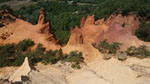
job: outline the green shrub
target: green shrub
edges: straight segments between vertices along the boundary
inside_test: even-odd
[[[44,64],[52,63],[51,64],[57,63],[58,59],[57,60],[56,55],[58,51],[54,51],[50,50],[48,51],[47,51],[45,55],[44,55],[42,59]]]
[[[24,40],[18,43],[20,44],[17,45],[17,49],[20,51],[26,51],[29,47],[34,45],[34,42],[33,41],[29,39],[26,39]]]
[[[115,42],[114,42],[111,44],[108,43],[106,39],[102,41],[97,45],[93,47],[95,47],[101,52],[103,53],[116,54],[117,52],[120,48],[121,43]]]
[[[17,52],[16,54],[15,52],[14,60],[15,61],[13,61],[11,66],[18,66],[22,65],[23,61],[24,63],[25,55],[23,53],[19,52]]]
[[[31,65],[35,65],[37,63],[42,61],[42,56],[43,58],[45,49],[42,44],[39,43],[34,51],[30,52],[26,52],[25,55],[25,56],[29,58],[29,61]]]
[[[11,66],[19,66],[23,63],[24,59],[27,55],[23,53],[26,53],[28,48],[29,48],[29,46],[33,45],[33,41],[29,40],[24,40],[20,42],[16,45],[17,44],[11,44],[1,45],[0,48],[0,59],[1,57],[0,62],[0,67]],[[22,52],[23,51],[25,52]],[[30,53],[31,55],[31,52]]]
[[[0,5],[0,10],[2,10],[6,9],[10,12],[14,12],[13,11],[10,6],[6,5],[2,5],[1,7]]]
[[[148,42],[150,42],[149,36],[150,38],[150,32],[149,34],[150,30],[150,23],[148,24],[144,22],[142,22],[139,29],[137,29],[135,33],[137,37],[141,40]]]
[[[10,59],[13,59],[13,57],[15,53],[15,44],[8,44],[0,46],[0,67],[10,66],[11,65],[10,61],[11,63]]]
[[[150,57],[150,51],[147,46],[143,45],[140,46],[136,48],[137,47],[133,46],[129,47],[126,52],[128,52],[126,53],[130,56],[133,56],[139,58],[145,58]]]
[[[80,65],[77,65],[77,69],[80,69],[81,68]]]
[[[75,51],[71,51],[73,52],[70,52],[68,56],[64,59],[64,61],[76,63],[79,63],[84,61],[84,58],[82,56],[82,52]]]
[[[74,68],[77,66],[74,64],[72,64],[71,67]]]
[[[75,63],[70,66],[73,68],[81,69],[80,65]]]

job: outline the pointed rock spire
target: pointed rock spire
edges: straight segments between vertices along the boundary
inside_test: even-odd
[[[77,27],[71,30],[71,34],[70,38],[68,42],[69,45],[76,45],[83,44],[83,39],[82,30],[80,29],[76,26]]]
[[[40,14],[39,18],[38,23],[39,24],[41,25],[45,23],[45,13],[44,8],[41,8],[40,10]]]
[[[30,66],[29,65],[28,58],[26,57],[24,61],[24,62],[20,68],[19,67],[17,71],[16,69],[16,71],[9,79],[9,81],[16,82],[21,81],[21,76],[27,76],[28,74],[31,70]]]

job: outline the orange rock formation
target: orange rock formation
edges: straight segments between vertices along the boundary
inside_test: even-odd
[[[82,18],[81,23],[81,28],[76,28],[73,30],[81,30],[79,31],[83,33],[79,34],[82,35],[83,39],[83,44],[87,44],[96,43],[98,44],[101,41],[105,39],[107,39],[109,43],[116,42],[118,42],[124,44],[120,47],[123,49],[125,49],[131,46],[148,45],[150,44],[148,43],[146,43],[140,40],[135,36],[135,32],[139,27],[140,22],[139,19],[135,15],[123,16],[120,14],[118,15],[112,15],[107,19],[104,22],[104,19],[102,19],[95,21],[94,19],[94,15],[90,16],[89,15],[85,21],[85,17]],[[72,43],[77,44],[75,40],[76,39],[75,35],[73,38],[73,33],[71,33],[71,37],[70,38],[69,43]]]
[[[69,41],[68,40],[68,45],[78,45],[83,44],[83,39],[82,30],[80,29],[76,26],[77,27],[71,30],[71,35]]]
[[[39,20],[37,25],[33,25],[30,23],[20,19],[16,19],[16,21],[2,28],[0,28],[0,44],[13,43],[17,43],[25,39],[31,39],[37,44],[39,43],[44,44],[42,45],[48,49],[57,49],[61,47],[62,46],[58,45],[57,46],[58,42],[55,38],[53,34],[51,33],[50,28],[50,24],[49,22],[45,22],[44,9],[41,9],[40,12]]]

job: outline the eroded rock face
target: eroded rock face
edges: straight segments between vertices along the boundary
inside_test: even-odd
[[[90,16],[88,14],[88,16],[86,20],[84,25],[93,25],[95,22],[94,15]]]
[[[85,15],[81,20],[80,28],[81,27],[83,27],[85,23]]]
[[[98,22],[97,20],[95,24],[94,15],[92,16],[88,16],[83,27],[81,27],[83,35],[83,40],[85,44],[89,43],[90,44],[96,41],[97,37],[98,37],[99,33],[105,32],[108,28],[107,24],[106,26],[104,22],[103,24],[103,22],[99,20]]]
[[[99,44],[98,43],[105,39],[107,39],[107,40],[109,43],[116,42],[122,43],[124,45],[121,45],[121,49],[123,49],[123,50],[131,46],[148,45],[150,44],[144,42],[140,40],[135,36],[135,32],[139,27],[140,22],[138,17],[134,16],[136,15],[123,16],[120,14],[118,15],[112,15],[107,19],[104,21],[104,19],[102,19],[95,21],[94,19],[94,15],[90,16],[89,15],[85,21],[85,17],[82,18],[81,23],[81,28],[80,28],[82,32],[83,40],[83,44],[88,44],[95,43]]]
[[[45,23],[45,13],[43,8],[41,9],[40,10],[40,14],[38,22],[38,24],[42,24],[41,25]]]
[[[77,27],[71,30],[71,34],[70,38],[68,42],[69,45],[79,45],[83,44],[83,39],[82,30]]]
[[[10,75],[9,81],[15,82],[22,81],[21,78],[21,76],[26,76],[30,73],[31,69],[29,65],[28,58],[26,57],[23,64],[22,63],[21,67],[17,70],[16,71],[11,77]]]
[[[0,44],[14,43],[16,44],[25,39],[30,39],[34,41],[36,45],[37,44],[39,43],[43,44],[43,46],[47,49],[59,49],[61,47],[58,40],[56,40],[54,35],[51,31],[50,28],[50,24],[49,20],[47,23],[45,20],[45,16],[44,9],[41,9],[40,12],[39,21],[37,25],[34,25],[21,19],[16,19],[16,21],[12,23],[11,23],[8,25],[1,28],[0,29]]]
[[[120,24],[126,31],[130,32],[134,35],[136,29],[140,27],[139,26],[140,22],[138,17],[135,16],[137,15],[133,15],[123,16],[120,14],[118,15],[112,15],[106,20],[106,24],[110,26],[114,24]]]

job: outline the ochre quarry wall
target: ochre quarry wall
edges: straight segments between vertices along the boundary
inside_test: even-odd
[[[55,36],[51,33],[50,26],[50,22],[45,22],[44,9],[41,9],[40,12],[39,20],[37,25],[34,25],[30,23],[20,19],[16,19],[16,21],[5,26],[1,28],[0,29],[0,44],[15,43],[17,43],[25,39],[32,39],[35,43],[36,44],[40,43],[44,45],[43,46],[47,49],[58,49],[62,47],[59,45],[59,41],[55,39]]]
[[[82,43],[79,43],[80,37],[81,36],[83,40],[83,42],[82,44],[87,44],[95,43],[97,44],[106,38],[109,43],[116,42],[122,43],[121,48],[122,50],[126,49],[131,46],[148,45],[150,44],[145,42],[144,42],[138,39],[135,35],[135,32],[137,28],[138,30],[140,23],[139,18],[134,15],[123,16],[120,14],[116,15],[112,15],[107,19],[106,20],[102,19],[95,21],[94,19],[94,15],[90,16],[88,16],[86,20],[84,16],[81,20],[81,23],[80,28],[76,28],[73,30],[80,30],[73,33],[71,33],[71,36],[69,41],[68,44],[73,43],[75,44],[73,45],[80,44]],[[77,38],[77,34],[79,34],[78,36]]]
[[[67,45],[82,45],[83,43],[83,36],[81,28],[80,30],[76,25],[76,28],[72,29],[71,32],[70,38]]]

